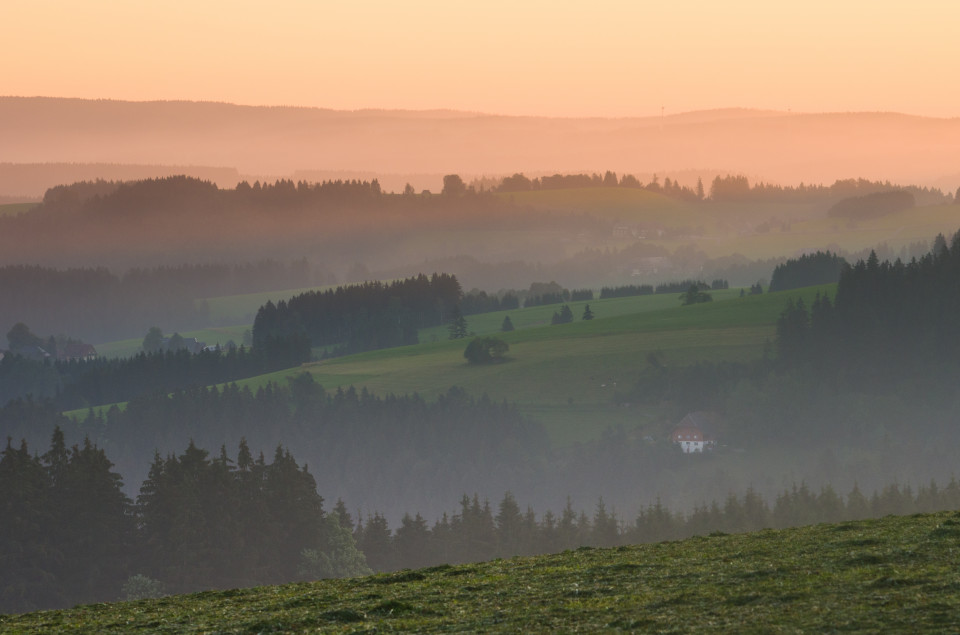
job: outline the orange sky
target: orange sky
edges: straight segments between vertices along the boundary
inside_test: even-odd
[[[0,9],[0,94],[144,100],[165,99],[209,100],[262,105],[295,105],[337,108],[456,109],[508,114],[616,116],[647,115],[734,106],[800,111],[894,111],[933,116],[960,117],[960,3],[955,0],[873,1],[771,0],[545,1],[436,1],[210,0],[32,0],[7,2]]]

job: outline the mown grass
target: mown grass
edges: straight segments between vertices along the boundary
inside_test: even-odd
[[[714,534],[681,541],[606,549],[583,548],[552,555],[406,571],[363,578],[202,593],[133,602],[82,606],[71,609],[0,617],[0,630],[25,633],[70,632],[244,633],[299,632],[578,632],[621,631],[678,633],[685,632],[956,632],[960,625],[960,511],[737,534]]]

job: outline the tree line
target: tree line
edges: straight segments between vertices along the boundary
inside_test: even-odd
[[[31,453],[25,441],[14,447],[9,438],[0,460],[0,612],[20,612],[121,599],[138,591],[130,584],[143,579],[154,582],[154,592],[183,593],[205,589],[278,584],[299,579],[356,575],[370,572],[349,535],[341,529],[335,514],[326,514],[313,477],[285,448],[278,446],[271,461],[253,453],[242,439],[235,460],[223,447],[216,457],[190,443],[181,454],[156,455],[134,503],[122,490],[123,481],[104,451],[88,440],[68,448],[62,430],[55,428],[49,448],[41,457]]]
[[[812,254],[805,254],[777,265],[774,269],[770,281],[769,292],[782,291],[811,286],[836,283],[839,279],[842,272],[848,264],[845,258],[834,253],[819,250]]]
[[[693,188],[681,184],[676,180],[666,177],[662,185],[655,173],[650,182],[645,184],[631,174],[626,174],[619,178],[615,172],[608,170],[602,175],[597,173],[585,174],[557,174],[530,179],[520,172],[508,177],[504,177],[494,189],[498,192],[513,192],[604,187],[616,187],[647,190],[682,200],[695,202],[704,200],[705,193],[702,181],[698,178],[697,185]]]
[[[771,504],[751,488],[741,496],[731,493],[725,500],[699,504],[687,512],[672,511],[658,500],[642,509],[631,522],[598,498],[592,514],[576,510],[569,499],[559,514],[548,510],[538,516],[531,506],[522,507],[511,492],[505,494],[496,507],[478,497],[463,495],[457,511],[443,514],[431,524],[419,514],[406,514],[392,532],[385,518],[377,513],[361,518],[345,517],[352,524],[354,540],[371,568],[377,572],[550,553],[586,546],[605,548],[682,539],[716,533],[738,533],[880,517],[960,509],[960,484],[953,478],[943,488],[933,481],[914,489],[908,485],[890,484],[868,496],[855,484],[845,498],[827,484],[817,492],[802,483],[782,491]]]
[[[339,353],[349,353],[418,343],[417,329],[443,324],[460,301],[462,292],[456,276],[435,273],[429,277],[424,274],[390,283],[374,282],[339,287],[323,291],[310,291],[276,303],[269,302],[258,310],[253,326],[254,348],[268,350],[277,343],[296,336],[308,338],[313,346],[332,346]]]
[[[90,341],[107,341],[140,335],[151,325],[162,324],[169,330],[185,330],[210,324],[209,309],[200,299],[210,297],[309,286],[329,281],[329,275],[317,270],[305,259],[286,262],[270,260],[232,264],[200,264],[127,269],[124,274],[116,274],[105,268],[57,268],[23,265],[0,266],[0,294],[5,299],[0,305],[0,332],[5,332],[18,322],[27,323],[39,332],[68,335]]]
[[[278,445],[270,462],[241,439],[235,455],[223,448],[213,455],[191,441],[181,453],[156,454],[134,502],[122,492],[122,478],[104,451],[88,440],[68,448],[61,428],[55,428],[47,451],[38,457],[24,441],[17,447],[8,439],[0,461],[0,612],[14,612],[216,588],[245,587],[397,570],[554,552],[584,546],[604,547],[679,539],[716,532],[740,532],[873,517],[960,508],[960,486],[954,478],[943,488],[933,481],[916,489],[892,483],[867,498],[855,484],[844,500],[829,484],[815,492],[803,484],[782,491],[771,505],[753,490],[683,512],[672,511],[658,501],[642,508],[631,523],[599,498],[592,514],[575,510],[570,498],[558,515],[549,510],[539,516],[530,505],[523,509],[512,492],[505,493],[496,508],[477,495],[462,495],[457,512],[440,514],[431,525],[420,513],[405,513],[394,531],[378,511],[354,518],[341,498],[330,512],[325,511],[314,475]]]
[[[183,349],[140,353],[130,358],[109,358],[58,360],[38,360],[8,353],[0,361],[0,404],[30,395],[37,399],[48,399],[61,410],[71,410],[93,406],[127,401],[141,395],[157,392],[165,393],[195,385],[206,386],[224,383],[296,366],[310,359],[311,351],[309,341],[293,337],[272,341],[261,349],[248,349],[243,346],[192,353]]]
[[[838,180],[831,185],[801,184],[797,186],[784,186],[760,182],[751,185],[747,177],[740,175],[718,176],[711,182],[709,199],[716,202],[773,202],[834,204],[844,199],[852,199],[883,193],[875,202],[882,202],[890,196],[901,204],[906,201],[920,205],[928,205],[949,203],[954,199],[951,195],[936,188],[913,186],[900,186],[889,182],[871,181],[863,178]],[[864,203],[871,203],[871,199],[841,204],[838,209],[843,216],[844,210],[857,208]]]
[[[809,308],[801,301],[790,302],[777,322],[777,342],[778,359],[786,366],[809,370],[813,374],[855,389],[875,389],[911,387],[924,380],[930,384],[919,392],[943,391],[955,375],[960,354],[960,341],[956,336],[956,310],[960,303],[960,288],[956,283],[960,262],[960,236],[958,232],[949,242],[941,235],[936,237],[932,250],[921,258],[905,263],[901,260],[881,262],[875,253],[842,270],[834,299],[824,296],[817,297]]]
[[[475,476],[482,473],[493,488],[506,489],[508,483],[542,469],[551,446],[542,426],[522,415],[515,406],[470,396],[461,388],[452,388],[430,401],[417,394],[375,396],[352,387],[327,391],[304,373],[283,384],[270,383],[254,389],[229,384],[221,388],[197,386],[169,391],[155,391],[132,398],[124,408],[95,409],[73,419],[62,417],[53,402],[17,399],[0,409],[0,431],[15,438],[24,438],[36,446],[57,424],[73,439],[88,437],[110,454],[128,478],[141,481],[156,449],[164,453],[179,451],[183,439],[193,439],[200,448],[234,447],[242,436],[252,447],[269,448],[281,445],[296,448],[299,459],[308,462],[319,481],[347,499],[363,501],[387,514],[398,514],[402,501],[430,513],[435,501],[477,488]]]

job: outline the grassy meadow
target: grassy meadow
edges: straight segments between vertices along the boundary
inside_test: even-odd
[[[505,362],[473,367],[463,357],[466,340],[448,340],[445,328],[431,329],[421,335],[421,344],[330,359],[237,382],[254,390],[269,381],[285,382],[287,377],[305,370],[328,390],[352,385],[379,394],[417,393],[432,400],[455,384],[475,395],[488,394],[491,398],[516,403],[526,413],[543,422],[556,442],[567,443],[594,437],[610,424],[637,425],[638,410],[619,407],[613,403],[614,390],[627,391],[647,365],[646,354],[662,351],[666,365],[685,365],[701,361],[745,361],[761,357],[788,297],[804,297],[808,304],[820,288],[739,298],[739,290],[715,291],[715,302],[679,307],[678,293],[589,302],[596,318],[590,321],[579,320],[586,302],[570,303],[577,320],[571,324],[552,326],[548,322],[557,305],[469,316],[467,328],[479,335],[496,334],[511,346]],[[508,333],[498,333],[504,315],[510,315],[518,330]],[[654,408],[640,413],[641,420],[655,421],[660,414]]]
[[[569,303],[577,321],[564,325],[550,326],[550,318],[560,305],[553,305],[475,315],[467,318],[469,332],[478,335],[497,335],[511,346],[504,362],[480,366],[468,365],[462,354],[468,340],[449,340],[445,326],[421,330],[419,344],[329,359],[235,382],[255,390],[269,382],[285,383],[288,377],[306,371],[328,390],[351,386],[380,395],[418,393],[431,401],[456,384],[476,396],[483,394],[518,405],[522,411],[543,423],[555,442],[565,444],[593,438],[610,425],[656,424],[661,416],[657,408],[622,408],[613,402],[614,391],[628,391],[647,365],[647,354],[661,351],[666,366],[680,366],[703,361],[746,361],[760,358],[775,332],[775,324],[789,297],[803,297],[809,305],[816,293],[830,291],[830,286],[739,298],[739,288],[712,292],[714,302],[680,307],[679,294],[662,294]],[[505,315],[509,315],[517,330],[507,333],[499,333]],[[243,326],[239,335],[230,329],[218,329],[219,334],[241,342]],[[580,319],[587,303],[596,317],[589,322]],[[211,343],[211,331],[197,331],[196,336]],[[86,410],[66,413],[83,416]]]
[[[680,541],[605,549],[582,548],[558,554],[400,572],[361,578],[220,591],[0,617],[0,631],[23,633],[69,632],[84,633],[144,631],[162,633],[369,632],[594,632],[608,630],[654,632],[956,632],[960,626],[960,512],[945,512],[729,535],[717,533]]]

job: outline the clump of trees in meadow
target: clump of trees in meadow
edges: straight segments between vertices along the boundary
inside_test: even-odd
[[[313,346],[333,346],[339,353],[356,352],[417,343],[417,329],[445,323],[452,312],[459,307],[462,291],[456,276],[435,273],[429,277],[423,274],[391,283],[369,282],[322,291],[310,291],[276,303],[269,302],[258,310],[253,327],[254,348],[268,350],[276,343],[283,343],[288,337],[307,337]]]

